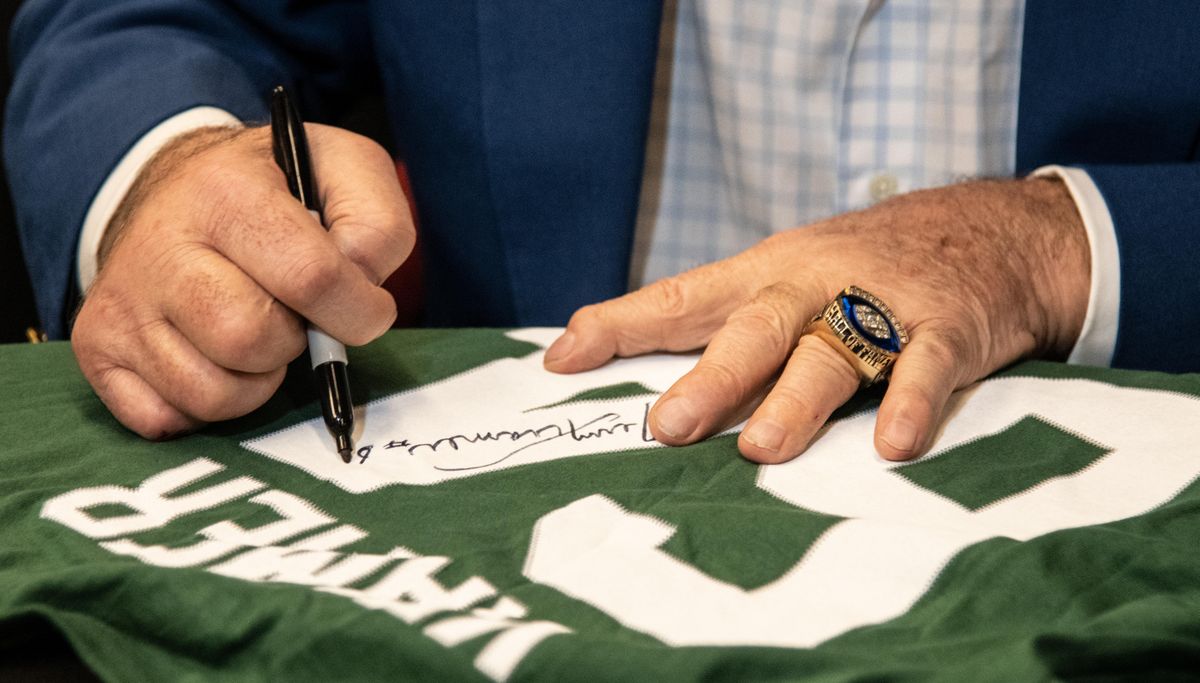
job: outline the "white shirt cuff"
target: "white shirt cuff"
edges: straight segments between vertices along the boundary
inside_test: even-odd
[[[1049,165],[1036,169],[1032,175],[1041,177],[1054,176],[1062,180],[1074,201],[1085,228],[1089,242],[1091,262],[1091,279],[1088,306],[1080,335],[1067,360],[1070,364],[1105,366],[1111,365],[1118,327],[1120,294],[1120,259],[1114,226],[1104,198],[1086,171],[1077,168]]]
[[[77,260],[77,272],[80,291],[85,293],[96,277],[98,251],[109,222],[146,163],[165,145],[179,135],[199,128],[211,126],[240,126],[241,122],[233,115],[221,109],[209,106],[200,106],[179,113],[161,122],[139,139],[118,163],[97,192],[85,216],[78,243]]]

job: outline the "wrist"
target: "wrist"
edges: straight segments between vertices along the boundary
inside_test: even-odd
[[[1018,182],[1022,205],[1020,214],[1029,229],[1021,232],[1029,238],[1029,272],[1046,334],[1038,350],[1039,355],[1064,360],[1079,338],[1087,312],[1091,278],[1091,260],[1087,235],[1082,219],[1066,185],[1058,177],[1032,177]]]

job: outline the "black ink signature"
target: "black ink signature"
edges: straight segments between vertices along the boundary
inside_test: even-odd
[[[492,441],[523,444],[493,461],[482,464],[454,467],[434,465],[438,471],[462,471],[492,467],[525,450],[557,439],[568,438],[576,442],[599,440],[618,434],[628,434],[635,428],[639,429],[642,441],[648,443],[657,441],[649,433],[647,419],[650,403],[646,402],[641,422],[622,422],[618,413],[608,412],[578,425],[569,418],[565,424],[550,423],[537,427],[518,430],[505,430],[478,432],[471,436],[460,434],[442,437],[428,442],[411,443],[406,439],[389,441],[381,448],[388,449],[403,449],[410,455],[417,455],[424,452],[435,453],[449,449],[457,452],[461,446]],[[358,448],[359,464],[365,463],[372,449],[371,444]]]

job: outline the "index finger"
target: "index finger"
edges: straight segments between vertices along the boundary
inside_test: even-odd
[[[746,301],[756,289],[753,281],[748,275],[744,257],[740,256],[707,265],[657,282],[620,297],[582,308],[573,315],[563,335],[546,351],[545,366],[551,371],[569,373],[592,369],[617,356],[625,357],[655,351],[689,351],[706,345],[729,315]]]
[[[219,216],[212,231],[213,246],[239,267],[274,297],[337,339],[355,345],[368,343],[389,328],[396,315],[395,300],[340,250],[332,237],[300,203],[284,190],[264,187],[245,206],[253,206],[256,212],[232,211],[226,216]]]

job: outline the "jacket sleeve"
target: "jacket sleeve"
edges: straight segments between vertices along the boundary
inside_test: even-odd
[[[89,203],[111,170],[131,145],[159,122],[186,109],[207,105],[221,108],[246,121],[265,121],[269,88],[282,82],[297,94],[307,117],[319,121],[338,114],[329,103],[341,103],[377,82],[371,59],[371,42],[362,7],[358,2],[167,0],[27,0],[13,23],[11,43],[14,77],[4,127],[4,150],[22,244],[43,326],[53,339],[66,335],[75,293],[74,263],[79,230]]]
[[[1099,189],[1109,209],[1117,239],[1120,262],[1120,302],[1112,366],[1175,372],[1200,372],[1200,277],[1197,270],[1200,259],[1200,164],[1180,163],[1155,165],[1082,165]]]

